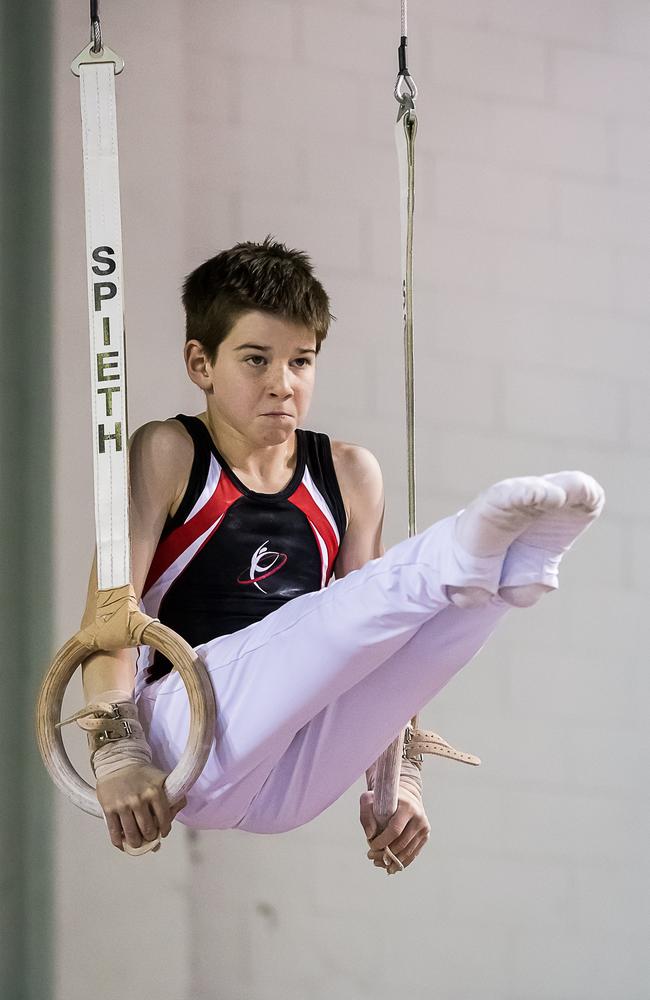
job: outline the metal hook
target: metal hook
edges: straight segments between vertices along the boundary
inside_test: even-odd
[[[394,95],[397,101],[401,104],[406,104],[410,107],[414,107],[414,103],[417,96],[417,88],[411,76],[407,73],[401,73],[397,79],[394,91]],[[408,95],[403,91],[402,84],[408,88]]]

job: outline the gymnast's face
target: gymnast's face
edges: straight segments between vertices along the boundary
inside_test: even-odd
[[[184,348],[189,377],[205,391],[209,415],[216,427],[226,428],[261,446],[281,443],[287,440],[308,413],[314,387],[316,355],[316,335],[308,328],[259,311],[252,311],[240,317],[230,332],[219,346],[214,365],[210,364],[198,341],[189,341]]]

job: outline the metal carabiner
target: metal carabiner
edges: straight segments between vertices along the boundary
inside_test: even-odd
[[[414,110],[414,103],[417,96],[417,87],[409,73],[400,73],[397,78],[396,84],[394,90],[394,95],[396,99],[400,104],[405,105]],[[401,84],[404,84],[408,89],[408,94],[402,91]]]

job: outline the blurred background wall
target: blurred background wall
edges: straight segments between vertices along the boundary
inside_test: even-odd
[[[309,826],[285,835],[260,837],[235,831],[192,834],[177,824],[158,855],[135,861],[112,849],[103,825],[56,797],[53,997],[82,1000],[99,987],[105,1000],[348,1000],[388,998],[407,988],[413,1000],[647,1000],[649,990],[647,648],[649,517],[650,4],[628,0],[410,0],[409,67],[419,88],[416,187],[415,286],[419,522],[421,527],[464,506],[476,492],[502,477],[578,468],[595,475],[608,493],[605,514],[563,563],[560,590],[530,609],[514,609],[487,646],[421,715],[421,723],[483,759],[479,770],[428,757],[424,769],[425,801],[433,829],[429,845],[401,877],[388,879],[368,861],[357,809],[363,780]],[[126,71],[117,78],[131,430],[147,420],[203,410],[203,398],[184,375],[183,276],[208,257],[242,239],[261,240],[267,233],[310,254],[337,317],[319,360],[318,393],[306,426],[370,447],[385,469],[387,546],[406,536],[398,181],[393,135],[400,18],[397,0],[161,0],[155,5],[103,0],[103,40],[126,59]],[[68,65],[89,37],[87,3],[56,0],[53,19],[54,221],[53,258],[54,650],[79,626],[94,541],[84,258],[84,216],[78,83]],[[87,774],[81,736],[66,737],[79,766]],[[76,682],[63,709],[81,704]],[[20,388],[29,396],[34,360]]]
[[[33,718],[36,692],[51,651],[53,617],[52,584],[53,499],[52,456],[52,327],[51,190],[52,177],[51,12],[45,3],[37,1],[26,5],[0,3],[0,327],[0,935],[0,996],[18,1000],[50,1000],[53,982],[51,940],[52,919],[53,789],[36,749]]]

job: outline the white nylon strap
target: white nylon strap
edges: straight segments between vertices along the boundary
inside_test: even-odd
[[[407,277],[407,241],[408,219],[408,142],[404,127],[404,115],[398,118],[394,128],[394,137],[398,163],[400,210],[401,262],[402,291],[404,295]],[[406,324],[406,304],[403,298],[403,319]]]
[[[414,393],[413,307],[413,224],[415,195],[414,191],[415,167],[414,145],[417,126],[415,111],[411,109],[399,114],[394,133],[398,162],[400,190],[401,253],[405,384],[407,444],[408,504],[408,533],[410,537],[416,533],[416,483],[415,460]]]
[[[114,64],[106,62],[93,65],[85,63],[79,67],[83,142],[92,406],[92,420],[98,590],[121,587],[130,581],[130,551],[128,509],[128,443],[123,292],[122,248]]]
[[[404,356],[406,414],[407,452],[408,532],[410,538],[417,532],[414,383],[415,379],[414,356],[413,281],[413,234],[415,199],[415,137],[417,133],[417,119],[414,107],[398,115],[394,133],[397,154],[400,191],[400,220],[403,306]],[[418,729],[418,714],[412,718],[412,726]],[[406,18],[406,5],[403,4],[403,17]],[[407,34],[403,25],[403,35]]]
[[[408,490],[408,532],[410,537],[416,533],[415,484],[414,397],[412,284],[413,246],[414,178],[414,144],[417,122],[414,111],[400,107],[394,134],[397,152],[400,187],[401,255],[403,306],[407,444]],[[400,761],[403,755],[405,728],[377,760],[375,784],[375,816],[380,817],[392,816],[398,805]],[[413,728],[418,729],[418,715],[411,720]],[[387,848],[384,858],[388,855],[400,864]]]

